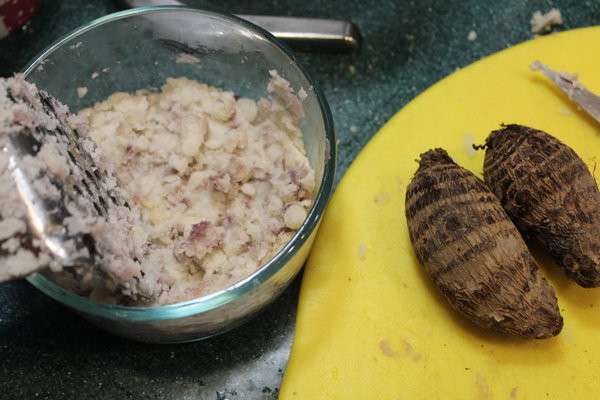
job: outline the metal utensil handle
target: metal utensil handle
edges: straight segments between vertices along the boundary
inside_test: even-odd
[[[295,49],[318,52],[353,52],[359,50],[360,46],[360,34],[358,28],[352,22],[340,20],[311,18],[271,16],[242,15],[237,16],[246,20],[266,30]]]
[[[360,31],[356,25],[349,21],[329,19],[251,15],[237,15],[238,17],[246,20],[268,31],[274,36],[297,50],[313,52],[353,52],[359,50],[361,39]],[[174,0],[124,0],[129,7],[134,7],[164,5],[184,5],[180,1]]]

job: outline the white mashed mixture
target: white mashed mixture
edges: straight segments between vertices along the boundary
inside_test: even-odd
[[[84,132],[97,143],[133,205],[137,206],[149,224],[148,238],[152,244],[142,261],[142,276],[138,279],[143,292],[155,294],[150,303],[164,304],[190,299],[222,289],[248,276],[266,262],[288,241],[303,222],[312,203],[315,177],[305,153],[299,122],[303,115],[302,104],[287,82],[273,71],[268,90],[270,98],[257,100],[238,98],[233,93],[183,78],[170,78],[159,92],[115,93],[104,101],[79,113],[78,123]],[[104,288],[96,288],[91,295],[97,298],[114,296]]]
[[[130,304],[166,304],[202,296],[234,284],[254,272],[277,252],[304,222],[313,197],[315,177],[306,157],[299,122],[303,118],[302,93],[294,94],[288,83],[273,71],[268,87],[269,97],[255,101],[188,79],[169,79],[159,92],[139,91],[133,94],[118,93],[73,117],[64,105],[52,100],[54,111],[45,113],[36,88],[18,77],[0,81],[0,147],[7,145],[11,135],[39,135],[40,129],[49,132],[70,125],[82,135],[78,142],[93,160],[95,169],[104,173],[103,187],[113,195],[127,200],[131,207],[108,204],[106,218],[96,215],[88,197],[81,195],[69,200],[61,196],[60,183],[86,174],[67,157],[67,145],[62,135],[42,135],[44,143],[36,155],[22,158],[19,166],[41,196],[63,203],[71,215],[63,223],[70,234],[91,234],[103,259],[99,269],[88,267],[61,269],[52,255],[44,249],[28,229],[25,206],[16,191],[6,151],[0,154],[0,281],[25,275],[46,266],[54,267],[49,276],[64,287],[99,301]]]

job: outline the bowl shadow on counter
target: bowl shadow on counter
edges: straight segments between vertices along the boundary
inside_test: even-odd
[[[461,344],[472,346],[479,353],[488,356],[498,363],[525,365],[541,365],[559,361],[563,357],[564,347],[560,335],[553,338],[540,340],[519,338],[506,335],[477,326],[452,308],[434,284],[422,265],[418,261],[412,249],[411,254],[414,261],[413,267],[418,269],[418,276],[428,294],[435,298],[439,306],[438,312],[445,314],[453,323],[457,330],[446,334],[462,336]],[[536,348],[536,354],[533,358],[531,348]],[[519,351],[521,346],[525,351]]]
[[[40,348],[43,352],[53,354],[47,369],[53,368],[52,362],[74,364],[83,357],[91,364],[99,364],[108,371],[128,370],[153,378],[197,377],[201,379],[219,371],[226,371],[237,365],[249,364],[269,350],[287,346],[285,340],[290,337],[293,330],[301,273],[284,292],[262,311],[242,325],[226,333],[196,342],[179,344],[150,344],[133,341],[116,336],[102,330],[30,287],[22,288],[28,289],[27,302],[19,305],[27,317],[23,320],[4,326],[4,333],[0,332],[10,344],[8,348],[17,353],[24,349]],[[10,357],[10,369],[25,370],[30,367],[30,361],[16,357]]]

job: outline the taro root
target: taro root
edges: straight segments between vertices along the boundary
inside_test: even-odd
[[[490,134],[486,141],[486,152],[484,166],[484,179],[526,239],[539,242],[565,270],[569,277],[583,287],[600,287],[600,195],[595,180],[586,165],[572,149],[547,133],[520,125],[506,125]]]
[[[477,325],[507,334],[530,338],[547,338],[557,335],[562,329],[563,321],[559,311],[554,291],[541,275],[538,266],[516,228],[496,198],[483,181],[454,162],[443,149],[435,149],[422,154],[417,172],[406,190],[406,214],[410,237],[418,259],[424,266],[428,274],[451,306]]]

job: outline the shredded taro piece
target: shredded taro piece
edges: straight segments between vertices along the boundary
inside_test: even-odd
[[[534,61],[531,66],[532,70],[540,71],[553,82],[573,101],[582,108],[595,119],[600,122],[600,97],[586,89],[578,80],[576,75],[563,72],[557,72],[551,69],[539,61]]]

